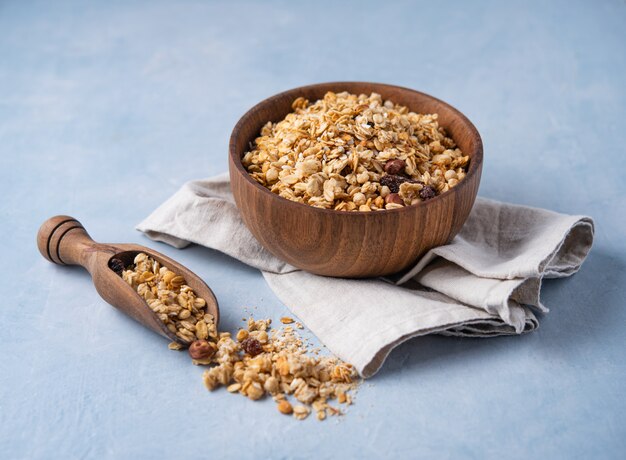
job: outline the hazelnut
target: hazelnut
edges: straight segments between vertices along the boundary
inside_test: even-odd
[[[395,175],[401,172],[405,169],[406,165],[406,161],[399,159],[393,159],[395,160],[390,160],[385,163],[384,169],[387,174]]]
[[[395,204],[404,205],[404,202],[402,198],[396,193],[389,193],[385,198],[385,203],[388,204],[392,203]]]
[[[190,346],[188,350],[189,354],[192,359],[200,360],[204,360],[209,359],[215,354],[217,348],[215,344],[206,340],[195,340]]]

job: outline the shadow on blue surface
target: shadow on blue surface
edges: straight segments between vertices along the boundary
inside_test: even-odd
[[[376,377],[377,382],[396,377],[397,372],[427,373],[431,370],[445,371],[447,367],[469,364],[475,361],[482,364],[485,357],[496,359],[517,351],[527,353],[526,347],[534,347],[537,354],[575,354],[588,343],[599,340],[613,328],[618,329],[623,326],[614,320],[614,315],[621,306],[619,287],[624,284],[624,263],[598,249],[592,251],[580,272],[569,278],[545,280],[542,291],[542,299],[551,312],[546,315],[537,314],[540,324],[538,331],[527,335],[484,338],[461,338],[437,336],[424,336],[407,341],[393,351]]]

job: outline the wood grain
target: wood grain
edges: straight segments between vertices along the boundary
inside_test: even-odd
[[[100,244],[93,241],[80,222],[69,216],[60,215],[51,218],[42,224],[37,235],[37,244],[40,252],[48,261],[61,265],[77,265],[85,267],[91,275],[97,291],[104,300],[155,332],[172,341],[185,344],[179,337],[169,331],[165,325],[149,307],[141,296],[108,266],[110,259],[116,257],[122,260],[126,265],[130,265],[137,254],[143,252],[178,274],[183,276],[190,287],[207,302],[207,312],[214,316],[216,324],[219,320],[219,309],[217,300],[209,287],[195,274],[179,263],[164,255],[143,246],[131,244]]]
[[[458,232],[469,215],[477,194],[482,170],[483,154],[482,139],[473,124],[460,112],[444,102],[425,94],[405,88],[383,84],[356,82],[339,82],[312,85],[290,90],[266,99],[249,110],[238,122],[231,135],[229,149],[229,167],[232,191],[245,224],[264,247],[277,257],[296,267],[321,275],[355,278],[389,275],[407,268],[429,249],[449,242]],[[251,178],[241,163],[242,157],[267,121],[280,121],[290,112],[293,100],[301,96],[313,101],[322,98],[327,91],[347,91],[355,94],[377,92],[384,98],[406,106],[417,113],[437,113],[441,124],[463,152],[471,157],[467,176],[455,188],[426,202],[400,209],[375,212],[343,212],[321,209],[288,200],[272,193]]]

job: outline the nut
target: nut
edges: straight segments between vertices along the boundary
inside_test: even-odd
[[[388,204],[395,204],[404,205],[404,202],[398,193],[389,193],[385,198],[385,203]]]
[[[406,162],[404,160],[398,159],[393,159],[395,160],[391,160],[387,161],[384,167],[385,172],[388,174],[394,175],[398,174],[404,170],[406,166]]]
[[[215,353],[217,349],[215,344],[206,340],[195,340],[190,346],[188,352],[192,359],[201,360],[205,360],[211,358]]]
[[[306,341],[302,339],[297,331],[299,324],[284,326],[279,330],[269,331],[271,320],[244,319],[247,323],[247,330],[237,332],[237,338],[246,338],[239,342],[227,332],[217,333],[211,317],[207,317],[213,336],[219,338],[216,344],[210,340],[194,340],[189,350],[195,364],[205,364],[211,366],[203,374],[204,385],[211,391],[224,385],[228,392],[242,394],[252,400],[262,399],[266,395],[271,395],[280,413],[291,414],[300,421],[315,413],[319,421],[329,416],[342,415],[341,411],[329,406],[328,401],[335,398],[348,406],[352,400],[349,392],[357,388],[359,383],[354,367],[334,357],[317,355],[319,350],[308,350]],[[299,402],[294,407],[288,400],[289,394]],[[195,356],[205,356],[205,349],[210,357],[196,360]],[[295,322],[291,318],[285,317],[289,324]],[[187,328],[182,330],[193,335]]]

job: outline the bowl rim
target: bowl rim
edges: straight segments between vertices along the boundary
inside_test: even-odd
[[[483,160],[483,145],[481,136],[472,122],[461,112],[453,106],[442,100],[425,93],[406,87],[382,83],[359,81],[336,81],[311,84],[289,89],[273,95],[260,101],[244,113],[234,127],[229,140],[229,157],[231,162],[247,181],[265,193],[277,199],[281,199],[286,206],[297,206],[292,209],[304,209],[323,214],[351,216],[355,218],[367,215],[388,215],[414,211],[419,208],[428,206],[440,200],[446,199],[456,195],[469,185],[469,178],[481,171]],[[457,117],[463,121],[476,141],[476,148],[471,158],[469,167],[465,178],[455,187],[433,198],[416,204],[394,209],[386,209],[379,211],[340,211],[333,209],[326,209],[290,200],[274,193],[253,179],[243,166],[240,155],[236,152],[235,145],[242,129],[252,115],[263,106],[270,105],[274,101],[289,95],[294,95],[305,90],[327,87],[326,91],[342,92],[348,89],[341,89],[342,85],[371,85],[371,92],[378,92],[375,88],[385,88],[411,92],[446,106]],[[330,88],[336,86],[335,90]]]

